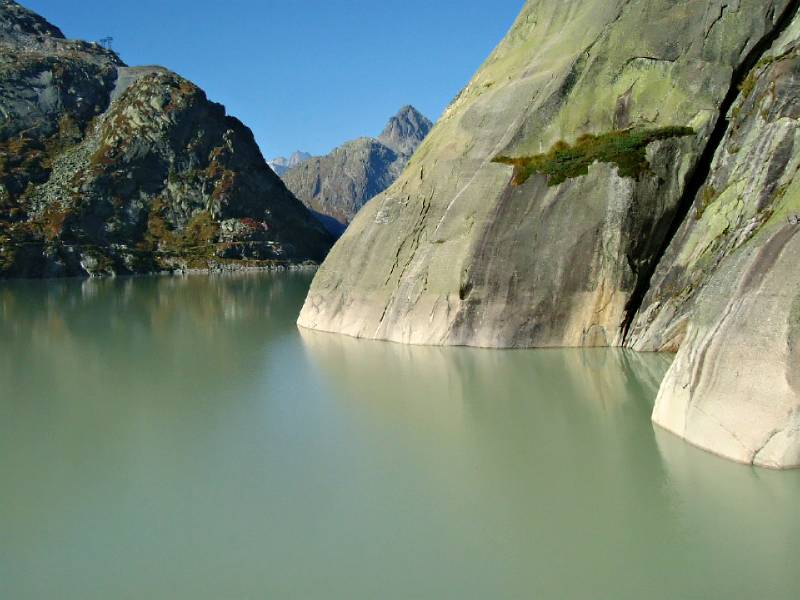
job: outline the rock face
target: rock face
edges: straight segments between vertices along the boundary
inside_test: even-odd
[[[749,75],[731,112],[731,124],[714,161],[709,178],[659,266],[632,331],[631,344],[639,350],[680,349],[658,397],[653,420],[695,444],[741,462],[772,467],[800,466],[800,270],[797,266],[800,251],[800,30],[798,18]]]
[[[283,157],[277,157],[268,161],[268,165],[277,175],[282,176],[290,169],[298,166],[313,157],[311,154],[300,151],[295,151],[289,158]]]
[[[702,446],[734,459],[773,466],[798,464],[800,395],[791,366],[797,364],[798,283],[788,264],[797,251],[791,211],[796,207],[796,86],[792,34],[797,27],[798,0],[621,0],[598,3],[557,0],[528,0],[508,35],[442,117],[397,182],[363,209],[318,272],[298,323],[305,327],[407,343],[513,347],[630,345],[641,350],[681,350],[659,395],[654,420]]]
[[[340,225],[339,234],[369,200],[389,187],[398,177],[418,146],[432,128],[432,123],[411,106],[405,106],[389,122],[383,132],[377,139],[363,138],[346,143],[325,156],[312,158],[299,166],[288,170],[283,176],[288,188],[310,209],[321,216],[333,219]]]
[[[503,347],[621,345],[630,301],[654,264],[688,187],[721,118],[720,111],[738,70],[763,38],[769,36],[788,1],[743,0],[735,5],[713,0],[691,0],[676,7],[673,1],[623,0],[599,3],[532,0],[526,3],[512,30],[448,110],[395,185],[368,205],[336,246],[316,278],[299,323],[310,327],[402,342]],[[697,133],[654,141],[645,147],[649,167],[636,177],[622,176],[615,162],[594,162],[580,175],[553,186],[539,173],[514,186],[511,167],[494,162],[496,158],[536,156],[575,142],[584,134],[602,135],[627,129],[650,131],[687,126]]]
[[[229,264],[263,266],[323,259],[331,238],[266,165],[250,131],[188,81],[162,68],[126,68],[116,55],[93,44],[65,40],[58,29],[10,0],[0,0],[0,205],[0,277],[26,277],[133,273],[188,268],[207,268]]]

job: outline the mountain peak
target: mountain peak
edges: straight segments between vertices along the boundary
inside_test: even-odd
[[[295,166],[311,158],[313,156],[308,153],[300,151],[296,151],[290,156],[289,161],[289,166]]]
[[[411,105],[405,105],[388,122],[383,132],[378,138],[362,137],[342,144],[324,156],[319,156],[305,162],[299,167],[280,172],[280,167],[273,166],[293,193],[322,220],[326,227],[335,235],[340,235],[342,228],[352,221],[356,214],[369,200],[389,187],[401,173],[415,151],[432,127],[432,123]],[[340,224],[337,229],[330,229],[331,222]]]
[[[399,118],[414,118],[423,119],[425,118],[420,111],[417,110],[414,106],[409,104],[404,106],[400,108],[395,116]]]
[[[295,151],[287,158],[282,156],[274,158],[268,162],[269,165],[277,175],[281,176],[290,169],[300,165],[310,159],[312,155],[308,153],[300,151]]]
[[[30,35],[64,39],[65,37],[59,28],[53,25],[37,14],[25,8],[13,0],[0,0],[0,41],[4,38],[16,38],[21,35]]]
[[[434,124],[411,105],[405,105],[389,121],[378,139],[382,143],[402,155],[411,155],[419,144],[427,135]]]

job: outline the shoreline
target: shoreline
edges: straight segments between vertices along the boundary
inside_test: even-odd
[[[205,268],[178,268],[171,270],[144,272],[97,274],[86,273],[73,275],[49,277],[10,277],[0,278],[0,287],[5,283],[19,281],[47,281],[51,282],[69,280],[97,280],[146,277],[195,276],[203,276],[249,274],[272,272],[313,272],[319,269],[319,263],[296,263],[261,265],[241,265],[225,263],[216,263]]]

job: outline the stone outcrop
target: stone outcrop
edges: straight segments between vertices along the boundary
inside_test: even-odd
[[[250,131],[189,81],[160,67],[127,68],[115,54],[96,45],[64,39],[58,29],[11,0],[0,1],[0,277],[27,277],[132,273],[192,268],[213,268],[220,265],[269,266],[322,260],[332,239],[267,166]]]
[[[769,36],[788,1],[742,0],[734,5],[713,0],[694,0],[677,7],[671,2],[622,1],[594,3],[530,0],[508,35],[440,120],[396,184],[365,207],[332,252],[314,282],[299,323],[310,327],[402,342],[503,347],[621,345],[630,300],[655,263],[686,190],[721,119],[720,108],[734,83],[734,76],[763,38]],[[658,140],[645,147],[648,166],[638,177],[622,176],[615,162],[594,162],[585,173],[552,186],[545,175],[536,174],[517,186],[512,181],[512,169],[495,159],[541,155],[577,142],[581,135],[658,130],[671,127],[691,128],[696,134]]]
[[[397,179],[416,149],[432,128],[432,123],[411,106],[406,106],[391,118],[381,135],[377,138],[362,138],[346,143],[324,156],[312,158],[285,172],[282,176],[288,187],[304,204],[322,218],[337,233],[341,233],[363,206],[372,198],[385,190]]]
[[[796,260],[800,253],[800,226],[784,226],[759,235],[760,239],[731,256],[705,286],[696,303],[685,340],[660,389],[653,416],[655,423],[683,437],[698,446],[743,463],[779,468],[800,467],[800,277]],[[793,204],[798,205],[800,190],[793,189]]]
[[[304,327],[406,343],[515,347],[628,345],[640,350],[681,350],[660,392],[654,416],[656,422],[717,453],[745,462],[780,467],[798,465],[800,396],[792,366],[797,364],[798,282],[789,265],[797,254],[796,136],[796,78],[793,33],[798,27],[797,0],[689,0],[685,2],[624,0],[597,3],[529,0],[506,38],[444,114],[396,183],[361,211],[318,272],[298,323]]]
[[[800,20],[796,20],[747,77],[731,113],[730,127],[713,163],[710,174],[659,267],[631,333],[631,345],[638,350],[678,350],[678,356],[661,388],[654,412],[654,422],[704,448],[745,463],[774,467],[800,466],[800,269],[796,266],[800,255],[800,32]]]

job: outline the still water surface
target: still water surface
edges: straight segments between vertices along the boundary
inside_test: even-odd
[[[4,283],[0,286],[0,598],[10,600],[209,599],[636,599],[794,599],[800,598],[800,473],[775,473],[734,465],[697,450],[651,427],[649,416],[659,381],[671,359],[605,350],[496,351],[406,347],[296,330],[294,323],[310,279],[301,273],[242,276]]]

